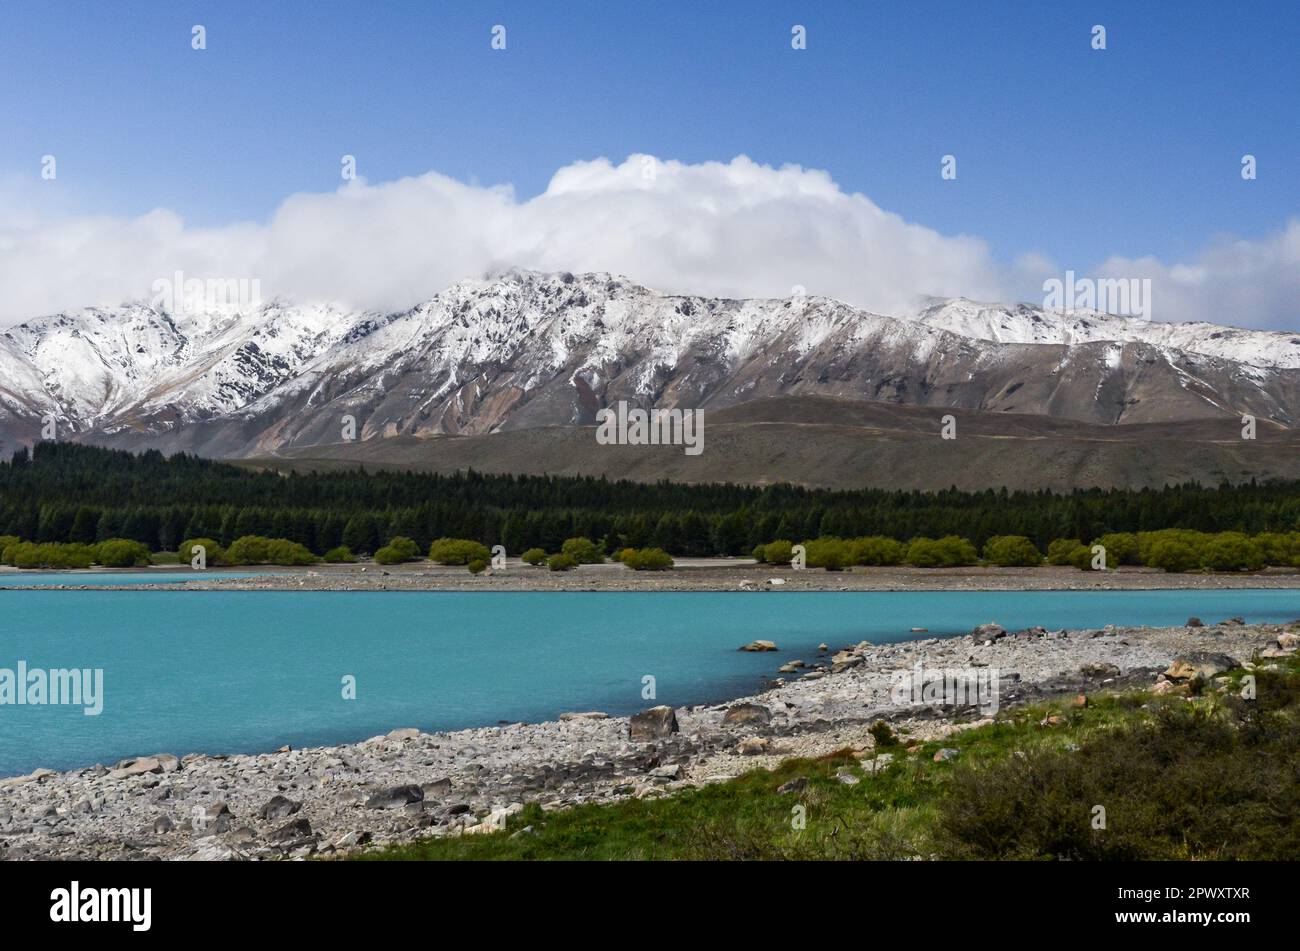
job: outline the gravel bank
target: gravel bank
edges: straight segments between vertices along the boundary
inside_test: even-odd
[[[1000,671],[1000,705],[1130,683],[1148,684],[1179,655],[1202,650],[1247,661],[1260,651],[1279,652],[1279,640],[1293,651],[1295,638],[1283,626],[1228,623],[1203,627],[1133,628],[1062,632],[981,630],[981,634],[824,652],[793,671],[791,680],[760,695],[717,706],[682,708],[637,720],[638,731],[660,729],[665,735],[629,740],[629,719],[583,714],[552,722],[483,728],[434,735],[404,728],[357,744],[229,757],[161,754],[64,773],[41,771],[0,782],[0,858],[173,859],[263,859],[335,854],[375,844],[500,827],[507,815],[534,801],[549,809],[632,796],[658,795],[683,786],[718,781],[790,756],[816,755],[847,747],[870,749],[869,723],[884,716],[918,740],[956,732],[981,713],[898,704],[889,697],[895,671],[920,663],[933,668],[992,668]],[[772,672],[796,659],[772,653]]]
[[[903,567],[860,568],[839,572],[774,568],[743,559],[696,559],[680,561],[678,567],[668,572],[636,572],[616,564],[586,565],[570,572],[554,572],[512,560],[507,567],[475,576],[464,568],[418,563],[394,566],[354,565],[319,566],[308,569],[245,568],[237,571],[266,571],[257,577],[235,578],[215,570],[181,583],[86,584],[77,580],[81,572],[63,572],[58,585],[5,585],[3,590],[283,590],[306,591],[685,591],[763,591],[1062,590],[1175,590],[1261,588],[1300,589],[1300,570],[1271,569],[1253,573],[1206,574],[1202,573],[1169,574],[1159,570],[1127,567],[1105,572],[1084,572],[1070,567],[922,569]],[[5,575],[21,580],[21,573],[10,572]]]

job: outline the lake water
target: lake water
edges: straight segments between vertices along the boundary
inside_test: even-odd
[[[549,720],[565,710],[603,710],[615,716],[653,705],[641,697],[643,676],[656,677],[657,701],[674,705],[716,701],[753,692],[787,659],[813,660],[819,641],[835,647],[865,639],[876,643],[967,632],[978,623],[995,620],[1010,629],[1039,625],[1050,628],[1180,624],[1193,614],[1210,622],[1237,615],[1252,621],[1282,621],[1300,616],[1300,592],[1278,590],[1102,592],[641,593],[198,592],[0,591],[0,668],[103,668],[103,712],[86,717],[79,707],[0,705],[0,777],[40,768],[66,769],[156,752],[245,752],[356,741],[400,726],[443,731],[510,720]],[[742,653],[735,648],[758,637],[776,641],[780,653]],[[356,677],[357,699],[342,699],[343,677]],[[908,633],[912,626],[929,628],[929,634]]]

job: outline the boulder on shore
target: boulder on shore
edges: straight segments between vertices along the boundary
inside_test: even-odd
[[[264,804],[259,812],[261,818],[274,821],[282,820],[298,812],[302,804],[278,794],[273,796]]]
[[[1199,679],[1204,681],[1226,671],[1240,666],[1239,662],[1226,654],[1204,651],[1195,651],[1175,657],[1171,665],[1164,673],[1169,680],[1188,681]]]
[[[365,804],[367,808],[376,809],[390,809],[403,807],[408,804],[421,802],[424,798],[423,789],[417,785],[403,785],[380,789],[373,793],[367,800]]]
[[[1006,636],[1007,632],[1002,626],[996,623],[986,623],[976,626],[972,631],[972,636],[975,641],[982,643],[988,641],[995,641]]]
[[[724,715],[722,721],[723,725],[768,725],[771,720],[771,712],[767,707],[754,703],[740,703],[729,708]]]
[[[629,739],[633,742],[644,742],[666,738],[672,734],[679,732],[678,722],[672,707],[665,705],[660,705],[633,715],[629,721]]]

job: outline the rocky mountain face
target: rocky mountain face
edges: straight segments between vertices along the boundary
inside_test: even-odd
[[[1236,418],[1246,413],[1289,429],[1300,419],[1300,334],[1247,331],[1206,324],[1159,324],[1089,312],[1051,313],[1026,305],[1006,307],[962,300],[932,300],[916,315],[889,318],[822,298],[734,300],[664,295],[609,274],[510,273],[462,282],[409,311],[384,314],[275,301],[253,309],[171,314],[141,303],[41,318],[0,334],[0,437],[6,454],[38,437],[51,420],[59,438],[225,457],[258,456],[340,442],[349,416],[360,440],[397,436],[478,435],[544,427],[594,425],[598,408],[623,400],[647,407],[724,409],[767,397],[817,397],[1050,417],[1093,424],[1138,424]]]

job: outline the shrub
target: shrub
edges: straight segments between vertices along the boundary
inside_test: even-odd
[[[763,546],[763,558],[759,560],[779,566],[789,565],[793,557],[793,545],[789,540],[779,539]]]
[[[374,561],[379,564],[389,565],[418,560],[420,557],[419,548],[413,540],[405,536],[397,536],[390,540],[389,544],[378,549],[374,554]]]
[[[868,731],[873,738],[877,748],[885,748],[898,746],[900,742],[889,723],[883,720],[878,720],[872,724]]]
[[[634,549],[628,548],[621,553],[621,560],[624,565],[633,570],[642,571],[655,571],[668,570],[674,567],[675,562],[666,552],[658,548]]]
[[[567,571],[577,568],[579,563],[573,556],[563,553],[559,553],[549,557],[547,564],[550,571]]]
[[[985,546],[984,553],[985,560],[999,567],[1022,567],[1037,566],[1042,563],[1042,554],[1028,537],[1020,536],[994,536],[989,539]]]
[[[765,545],[761,544],[754,547],[752,551],[752,556],[756,562],[760,564],[765,563],[766,559],[765,554]],[[619,560],[618,556],[620,553],[615,553],[615,559]]]
[[[315,563],[317,559],[305,546],[284,538],[271,539],[261,536],[250,535],[237,538],[223,554],[223,563],[231,565],[253,565],[264,564],[287,565],[303,565]]]
[[[968,540],[955,536],[946,536],[940,539],[916,538],[908,546],[906,558],[907,563],[916,567],[928,568],[939,567],[954,567],[975,564],[978,560],[978,552]]]
[[[474,559],[468,563],[468,568],[469,572],[476,575],[482,573],[488,566],[488,561],[481,559]]]
[[[1193,547],[1185,542],[1170,538],[1164,538],[1154,542],[1150,548],[1146,560],[1147,566],[1161,568],[1168,573],[1180,573],[1196,568],[1199,564],[1197,553]]]
[[[193,547],[202,546],[206,553],[205,557],[207,566],[224,564],[225,553],[217,541],[210,538],[197,537],[183,541],[178,549],[177,557],[179,562],[184,565],[190,565],[194,556]]]
[[[1212,537],[1204,546],[1201,552],[1201,566],[1217,571],[1253,571],[1262,568],[1266,561],[1263,549],[1257,542],[1240,533],[1221,533]]]
[[[940,800],[936,834],[937,858],[1135,861],[1140,860],[1285,860],[1300,851],[1300,785],[1295,782],[1295,764],[1300,756],[1300,731],[1294,730],[1294,717],[1263,706],[1288,688],[1270,685],[1255,702],[1225,696],[1221,715],[1185,703],[1160,706],[1151,718],[1086,739],[1072,752],[1053,745],[1027,750],[1023,756],[984,765],[960,762],[952,774],[950,792]],[[1093,805],[1104,804],[1110,821],[1104,833],[1092,828]]]
[[[881,536],[869,536],[854,539],[849,542],[849,560],[852,565],[877,566],[897,565],[902,563],[906,555],[906,546],[892,538]]]
[[[357,560],[351,549],[346,546],[339,546],[329,550],[324,554],[323,559],[326,563],[355,563]]]
[[[492,555],[486,546],[476,541],[464,539],[440,538],[432,543],[428,557],[434,562],[445,565],[467,565],[469,561],[478,559],[489,561]]]
[[[138,541],[117,538],[104,541],[95,546],[96,551],[95,560],[103,567],[125,568],[151,564],[152,560],[148,546]]]
[[[1094,554],[1091,548],[1087,546],[1081,545],[1070,553],[1070,564],[1079,570],[1088,571],[1094,570],[1093,566]]]
[[[830,571],[837,571],[852,563],[848,544],[838,537],[824,536],[804,542],[807,567],[814,568],[820,567]]]
[[[605,558],[603,548],[585,537],[569,538],[562,545],[561,552],[572,557],[578,564],[599,564],[604,562]]]
[[[267,563],[270,559],[270,539],[262,536],[246,535],[234,540],[225,552],[225,562],[232,565],[254,565]],[[209,554],[209,562],[212,560]]]
[[[318,558],[301,544],[287,539],[279,538],[270,540],[268,551],[268,563],[278,565],[302,565],[315,564]]]
[[[1047,560],[1050,565],[1062,566],[1074,564],[1073,558],[1079,549],[1087,550],[1080,540],[1076,538],[1069,539],[1056,539],[1049,543]]]
[[[529,565],[538,566],[547,560],[547,553],[541,548],[536,547],[526,550],[522,555],[522,560]]]
[[[94,546],[74,543],[69,544],[20,542],[9,546],[6,552],[13,566],[26,569],[41,568],[64,569],[87,569],[95,560],[96,554]]]
[[[1106,549],[1106,563],[1108,568],[1116,568],[1122,565],[1136,565],[1141,564],[1140,550],[1137,535],[1132,533],[1109,533],[1096,540],[1093,545],[1100,544]]]
[[[420,559],[420,553],[419,548],[413,540],[405,536],[397,536],[389,541],[388,547],[399,553],[404,561],[413,561]]]

